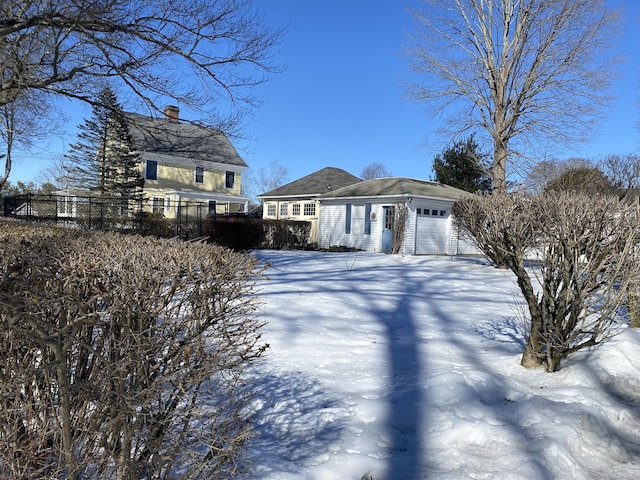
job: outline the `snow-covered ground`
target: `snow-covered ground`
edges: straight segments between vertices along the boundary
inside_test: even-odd
[[[640,479],[640,332],[628,329],[598,348],[582,351],[565,361],[558,373],[526,370],[519,365],[524,339],[522,303],[511,273],[493,268],[480,258],[442,257],[405,257],[380,254],[258,251],[254,254],[272,265],[260,287],[265,321],[264,341],[270,344],[264,364],[255,372],[260,392],[254,403],[259,427],[250,450],[252,479],[359,480],[363,478],[392,480],[413,479]]]

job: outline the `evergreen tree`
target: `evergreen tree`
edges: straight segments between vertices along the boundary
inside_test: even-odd
[[[436,181],[470,192],[485,191],[490,191],[492,187],[492,181],[487,169],[483,165],[483,161],[486,155],[479,151],[479,147],[475,140],[473,134],[464,141],[456,141],[452,146],[447,148],[440,154],[435,157],[433,163],[433,169]]]
[[[70,151],[67,157],[69,164],[65,167],[69,175],[71,186],[78,188],[87,188],[101,194],[109,194],[132,198],[141,197],[144,180],[139,172],[137,155],[132,150],[132,143],[127,120],[112,89],[104,88],[92,108],[92,116],[80,125],[77,143],[70,145]]]

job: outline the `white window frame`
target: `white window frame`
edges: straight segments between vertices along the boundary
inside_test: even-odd
[[[225,174],[225,188],[229,189],[233,189],[235,186],[235,172],[233,171],[226,171]]]
[[[166,209],[166,199],[163,197],[153,197],[151,198],[152,208],[152,212],[155,213],[160,213],[164,214],[164,213]]]
[[[204,167],[200,166],[196,166],[194,170],[194,183],[197,184],[204,184],[205,182],[205,171]],[[199,175],[198,176],[200,170],[201,174],[200,177],[200,181],[198,181]]]
[[[304,206],[304,211],[303,209],[304,216],[315,216],[316,214],[316,204],[314,203],[305,203]]]
[[[145,167],[145,180],[153,181],[157,181],[159,176],[159,162],[156,160],[146,160]],[[149,174],[149,167],[150,163],[154,163],[155,165],[155,177],[150,179]]]

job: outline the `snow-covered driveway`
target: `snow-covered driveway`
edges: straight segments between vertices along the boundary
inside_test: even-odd
[[[265,361],[255,373],[260,392],[254,403],[259,424],[251,451],[251,479],[377,480],[490,478],[495,479],[640,479],[640,332],[628,330],[597,350],[579,353],[554,374],[524,370],[519,364],[524,338],[522,307],[511,273],[493,268],[482,259],[457,257],[403,257],[383,254],[259,251],[254,254],[272,265],[259,293],[264,300],[265,342],[270,344]]]

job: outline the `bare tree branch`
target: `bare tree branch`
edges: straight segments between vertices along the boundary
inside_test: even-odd
[[[244,114],[257,103],[250,88],[263,82],[281,69],[272,63],[273,50],[282,35],[282,30],[267,28],[248,0],[158,0],[95,2],[89,0],[52,2],[44,0],[21,0],[14,2],[4,2],[0,10],[0,37],[6,47],[0,55],[0,106],[14,101],[19,92],[32,89],[43,90],[89,102],[108,81],[116,91],[128,90],[159,112],[158,102],[172,99],[207,117],[208,123],[217,124],[213,119],[232,118]]]
[[[493,161],[492,172],[494,189],[499,192],[505,191],[509,162],[524,152],[523,145],[541,140],[563,143],[583,140],[608,98],[604,92],[610,83],[613,65],[618,61],[608,53],[618,24],[617,13],[607,9],[603,0],[424,0],[424,9],[413,11],[419,26],[412,38],[408,52],[416,79],[409,84],[408,93],[412,99],[427,103],[433,115],[446,114],[448,132],[454,137],[465,131],[484,131],[493,144]]]
[[[364,180],[368,180],[378,178],[392,177],[391,171],[381,163],[375,162],[368,165],[363,168],[360,174],[360,178]]]

